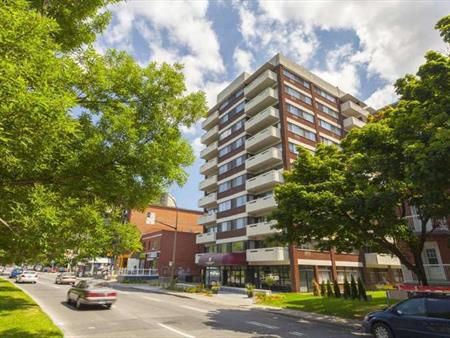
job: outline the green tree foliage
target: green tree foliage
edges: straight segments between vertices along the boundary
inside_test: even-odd
[[[320,290],[321,296],[325,296],[326,294],[326,287],[325,282],[323,279],[320,285]]]
[[[279,239],[289,243],[303,244],[315,240],[319,249],[327,250],[333,246],[337,251],[368,250],[397,256],[404,265],[415,273],[423,284],[427,284],[421,253],[425,242],[437,229],[439,225],[444,225],[450,206],[450,76],[450,57],[441,53],[430,50],[426,55],[426,63],[421,66],[416,75],[407,75],[394,84],[400,97],[399,102],[379,112],[362,128],[352,130],[341,143],[342,147],[319,145],[315,155],[304,149],[299,148],[299,154],[291,171],[285,174],[285,184],[277,187],[275,191],[278,207],[274,215],[278,222],[276,226],[282,231]],[[445,40],[448,41],[450,18],[446,17],[440,20],[437,26]],[[418,216],[413,220],[407,217],[410,206],[414,206]]]
[[[367,300],[367,296],[365,287],[363,282],[361,278],[359,277],[358,276],[357,282],[358,294],[360,299],[363,300]]]
[[[0,245],[0,261],[36,260],[47,258],[61,258],[71,251],[78,257],[101,255],[116,255],[120,252],[136,250],[141,246],[138,232],[123,216],[123,210],[143,207],[160,196],[172,183],[183,184],[187,178],[184,168],[192,163],[194,159],[190,146],[181,136],[179,125],[190,126],[206,113],[205,95],[200,92],[187,94],[181,66],[151,63],[145,67],[139,66],[127,53],[110,50],[103,55],[97,54],[89,44],[100,29],[105,27],[107,15],[97,14],[101,6],[112,1],[69,1],[69,7],[58,5],[59,1],[38,1],[10,0],[0,5],[0,112]]]
[[[326,287],[326,293],[327,297],[332,297],[333,295],[333,291],[330,280],[327,280]]]
[[[344,289],[343,296],[345,299],[349,299],[351,296],[350,284],[349,283],[347,277],[345,277],[344,280]]]
[[[357,285],[353,275],[351,275],[350,288],[350,297],[353,299],[357,299],[359,296]]]
[[[339,285],[336,279],[334,279],[333,282],[333,288],[334,294],[336,298],[340,298],[341,296],[341,292],[339,286]]]

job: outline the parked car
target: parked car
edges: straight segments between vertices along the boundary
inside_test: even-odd
[[[23,269],[21,268],[14,268],[11,272],[9,278],[15,278],[23,272]]]
[[[77,280],[75,274],[67,272],[61,272],[63,273],[58,273],[55,280],[55,284],[75,284]]]
[[[73,286],[68,290],[67,295],[67,303],[74,303],[76,308],[79,309],[84,305],[102,305],[109,309],[114,304],[117,299],[117,292],[109,288],[107,288],[105,284],[97,281],[80,280]]]
[[[450,337],[450,296],[436,293],[418,296],[405,300],[389,308],[382,311],[373,312],[366,315],[363,322],[363,327],[366,333],[371,333],[377,338],[417,338],[421,337],[434,338],[443,338]]]
[[[38,279],[38,276],[36,272],[32,271],[23,271],[21,274],[17,275],[16,279],[16,283],[27,283],[25,282],[32,283],[36,283]]]

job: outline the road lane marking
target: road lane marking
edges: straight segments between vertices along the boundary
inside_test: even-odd
[[[161,323],[158,323],[158,325],[166,329],[176,333],[182,336],[189,338],[195,338],[195,336],[190,335],[180,331],[176,329]]]
[[[294,332],[289,332],[289,334],[296,336],[304,336],[304,334],[303,333],[292,331]]]
[[[157,302],[163,302],[162,300],[147,296],[143,296],[142,298],[152,301]]]
[[[181,305],[180,307],[191,310],[203,313],[208,313],[209,311],[193,307],[186,305]]]
[[[279,329],[279,327],[270,325],[257,322],[252,321],[248,321],[245,323],[257,326],[266,328],[271,329]]]

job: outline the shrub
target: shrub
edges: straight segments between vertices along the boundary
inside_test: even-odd
[[[324,280],[323,279],[320,285],[320,288],[321,296],[325,296],[326,294],[326,289]]]
[[[354,279],[353,275],[351,275],[350,290],[350,295],[352,299],[357,299],[359,297],[358,292],[358,291],[355,279]]]
[[[275,284],[276,280],[272,275],[266,275],[264,279],[265,284],[269,287],[270,290],[271,288],[271,287]]]
[[[258,292],[255,294],[256,302],[257,303],[262,303],[268,301],[272,302],[273,301],[280,301],[284,299],[285,297],[286,296],[275,294],[276,295],[270,294],[268,294],[264,292]]]
[[[313,286],[313,292],[314,296],[320,296],[320,286],[313,278],[312,282]]]
[[[252,298],[254,294],[255,285],[251,283],[248,283],[245,285],[246,289],[247,295],[250,299],[251,296]]]
[[[334,294],[336,298],[340,298],[341,297],[341,293],[338,283],[336,279],[334,279],[333,284],[333,288]]]
[[[219,291],[221,286],[219,282],[215,281],[213,281],[211,285],[211,289],[212,293],[217,294],[218,294]]]
[[[365,287],[360,277],[358,277],[357,282],[359,297],[362,301],[363,300],[367,301],[367,296],[366,292]]]
[[[332,297],[333,295],[333,290],[331,286],[330,280],[327,280],[326,287],[326,291],[327,297]]]
[[[344,281],[344,298],[346,299],[350,298],[351,294],[350,287],[350,285],[347,278],[345,276]]]

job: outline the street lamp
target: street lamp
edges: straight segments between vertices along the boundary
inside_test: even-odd
[[[172,283],[175,279],[176,271],[176,248],[177,242],[178,222],[178,214],[179,216],[178,207],[176,201],[176,200],[172,195],[168,194],[168,198],[172,199],[173,202],[175,206],[176,212],[175,228],[173,245],[172,256]]]

